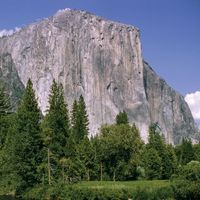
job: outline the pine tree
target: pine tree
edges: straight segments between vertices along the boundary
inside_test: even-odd
[[[78,102],[78,120],[80,139],[84,139],[83,138],[88,136],[89,132],[89,127],[88,129],[89,123],[88,116],[87,114],[85,102],[83,96],[81,95]]]
[[[182,143],[180,146],[180,152],[179,163],[183,165],[184,165],[195,159],[194,149],[193,148],[192,143],[190,139],[183,138]]]
[[[159,156],[157,151],[153,148],[148,148],[150,147],[146,148],[144,152],[143,153],[143,161],[144,163],[145,173],[148,179],[152,180],[153,179],[159,179],[161,178],[162,168],[161,160],[160,156]]]
[[[5,142],[2,149],[0,151],[0,188],[6,193],[16,190],[17,185],[19,185],[20,179],[19,175],[17,174],[16,167],[15,146],[16,148],[16,138],[15,115],[11,115],[8,117],[11,117],[10,122],[10,126],[7,133]]]
[[[89,132],[89,127],[88,129],[89,123],[88,116],[87,114],[85,102],[83,97],[82,94],[79,98],[78,104],[75,99],[72,110],[72,133],[75,140],[77,142],[81,141],[83,139],[88,136]]]
[[[172,174],[173,175],[176,171],[178,166],[178,163],[174,148],[172,145],[167,145],[167,153],[169,160],[168,164],[169,168],[168,167],[169,171],[168,174],[170,175],[166,178],[170,178]]]
[[[65,102],[64,97],[64,93],[63,88],[61,84],[59,86],[54,79],[51,89],[49,97],[49,107],[48,112],[45,118],[46,124],[46,126],[52,130],[50,148],[53,154],[57,155],[60,159],[61,158],[66,155],[66,151],[67,151],[66,147],[68,138],[69,138],[70,132],[70,125],[68,112],[67,105]]]
[[[39,176],[37,172],[37,169],[41,162],[41,154],[42,144],[40,136],[40,113],[35,95],[35,93],[33,89],[33,85],[30,79],[29,79],[26,87],[25,92],[19,107],[16,114],[16,121],[15,128],[16,126],[15,132],[16,130],[15,138],[13,138],[15,141],[14,153],[15,157],[15,165],[17,173],[21,180],[18,186],[17,191],[20,195],[25,188],[31,187],[39,182]]]
[[[76,141],[78,141],[79,137],[79,129],[78,125],[79,127],[78,120],[78,104],[76,100],[75,99],[72,106],[71,117],[71,121],[72,131],[73,139]]]
[[[74,100],[72,107],[71,116],[71,124],[73,128],[74,126],[75,128],[77,119],[78,107],[77,100]]]
[[[129,122],[128,121],[128,117],[126,112],[124,110],[123,112],[119,112],[119,113],[116,117],[116,123],[117,125],[124,124],[128,124]]]
[[[150,125],[149,128],[149,136],[148,145],[149,145],[157,150],[159,150],[163,148],[164,140],[163,136],[162,138],[160,131],[159,133],[158,128],[159,127],[157,123],[154,123]]]
[[[56,181],[63,176],[62,172],[62,168],[60,160],[63,160],[69,156],[70,152],[69,148],[68,150],[69,145],[70,129],[70,124],[67,106],[64,99],[64,94],[63,87],[61,84],[57,84],[55,80],[53,80],[49,97],[49,107],[47,111],[47,113],[42,123],[42,134],[44,143],[47,150],[46,152],[46,156],[43,158],[49,158],[42,161],[47,164],[46,165],[48,170],[48,181],[51,185],[52,181]]]
[[[17,177],[15,171],[15,167],[12,163],[13,145],[12,146],[13,140],[12,136],[11,138],[12,127],[14,123],[14,116],[11,112],[11,107],[9,95],[6,92],[2,82],[0,82],[0,188],[4,190],[5,192],[6,193],[11,191],[15,189],[17,180]]]
[[[11,108],[9,96],[6,94],[5,90],[1,84],[0,86],[0,149],[3,148],[4,142],[5,144],[6,136],[8,131],[9,125],[9,120],[8,116],[11,112]]]
[[[167,179],[171,176],[175,169],[174,169],[176,164],[176,159],[174,157],[172,150],[168,149],[166,144],[165,141],[164,137],[161,134],[158,129],[159,127],[157,123],[153,124],[151,124],[149,128],[149,142],[147,146],[148,148],[152,148],[156,150],[158,154],[161,159],[161,164],[162,168],[161,177],[163,179]],[[174,162],[175,162],[175,163],[171,163]]]

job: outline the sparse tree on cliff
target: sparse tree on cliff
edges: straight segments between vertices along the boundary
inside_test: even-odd
[[[119,112],[119,113],[116,117],[116,123],[117,125],[124,124],[128,124],[129,122],[128,121],[128,117],[126,112],[124,110],[123,112]]]

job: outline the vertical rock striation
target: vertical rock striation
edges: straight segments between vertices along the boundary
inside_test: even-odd
[[[16,69],[20,80],[25,85],[28,79],[31,78],[33,82],[42,112],[45,113],[47,106],[49,90],[53,79],[55,79],[64,85],[65,96],[70,105],[81,94],[84,96],[88,111],[90,123],[90,134],[96,134],[100,125],[106,123],[112,123],[117,113],[123,109],[127,112],[131,123],[135,122],[139,128],[143,139],[146,142],[148,138],[148,127],[151,122],[159,122],[163,132],[169,143],[178,143],[183,133],[191,134],[196,131],[193,118],[189,109],[183,98],[172,89],[152,71],[146,63],[143,63],[141,52],[141,46],[138,29],[134,27],[106,20],[83,11],[79,11],[67,9],[58,12],[52,17],[30,25],[17,32],[11,36],[0,38],[0,55],[9,54]]]
[[[182,137],[196,138],[195,133],[198,131],[196,126],[190,110],[187,104],[184,100],[184,97],[179,94],[169,86],[167,85],[165,81],[158,76],[148,64],[148,63],[144,62],[144,87],[146,95],[147,100],[149,104],[150,122],[158,122],[161,129],[165,136],[165,138],[168,143],[172,143],[177,144],[181,142]]]

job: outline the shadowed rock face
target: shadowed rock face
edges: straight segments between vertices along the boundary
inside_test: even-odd
[[[123,109],[127,112],[131,123],[135,122],[140,130],[142,137],[146,143],[148,136],[148,127],[151,122],[159,122],[161,128],[168,142],[175,143],[179,142],[181,135],[189,134],[192,135],[196,130],[192,116],[190,111],[182,96],[178,94],[156,75],[146,63],[143,63],[141,52],[141,45],[139,35],[139,30],[135,27],[109,21],[103,19],[83,11],[67,10],[57,12],[54,16],[37,23],[32,24],[11,36],[0,38],[0,55],[9,54],[16,69],[20,79],[25,86],[28,78],[32,79],[36,92],[41,110],[44,114],[48,104],[48,96],[51,83],[54,78],[63,84],[67,102],[71,105],[74,99],[79,97],[80,93],[84,96],[88,111],[90,123],[90,134],[96,134],[100,125],[106,123],[112,123],[117,113]]]
[[[11,55],[8,53],[4,53],[0,55],[0,85],[2,84],[5,90],[8,92],[11,99],[12,106],[13,110],[15,109],[21,98],[23,93],[24,87],[19,77],[13,61]]]
[[[167,85],[165,81],[158,76],[156,74],[148,64],[148,63],[144,62],[144,87],[146,95],[147,100],[149,105],[150,121],[153,122],[158,122],[165,136],[165,138],[168,143],[172,143],[177,144],[181,142],[181,138],[184,137],[194,138],[197,136],[193,133],[197,132],[197,128],[195,124],[190,110],[187,104],[184,100],[184,98],[169,86]]]

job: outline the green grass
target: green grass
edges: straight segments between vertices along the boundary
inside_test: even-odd
[[[149,181],[145,180],[141,180],[139,181],[118,181],[114,182],[110,181],[92,181],[86,182],[88,181],[81,182],[73,185],[71,189],[74,190],[73,198],[71,199],[80,199],[99,200],[106,200],[110,199],[114,200],[115,199],[122,200],[130,198],[131,199],[144,200],[153,200],[170,199],[174,199],[172,190],[170,185],[170,181],[168,180],[157,180]],[[74,196],[74,194],[77,194],[77,196]]]
[[[24,194],[25,199],[33,199],[37,200],[44,199],[56,199],[69,200],[76,199],[81,200],[85,199],[90,200],[126,200],[130,197],[132,198],[130,199],[145,200],[143,199],[150,200],[173,199],[173,194],[171,189],[169,180],[155,180],[151,181],[143,180],[138,181],[115,181],[117,182],[109,181],[85,181],[70,185],[60,184],[52,186],[47,186],[40,185],[28,191]]]
[[[155,180],[149,181],[145,180],[142,180],[138,181],[114,181],[116,182],[110,181],[87,181],[81,182],[73,186],[82,188],[99,189],[135,189],[133,188],[137,189],[138,187],[141,188],[157,188],[166,187],[170,185],[170,184],[169,180]]]

